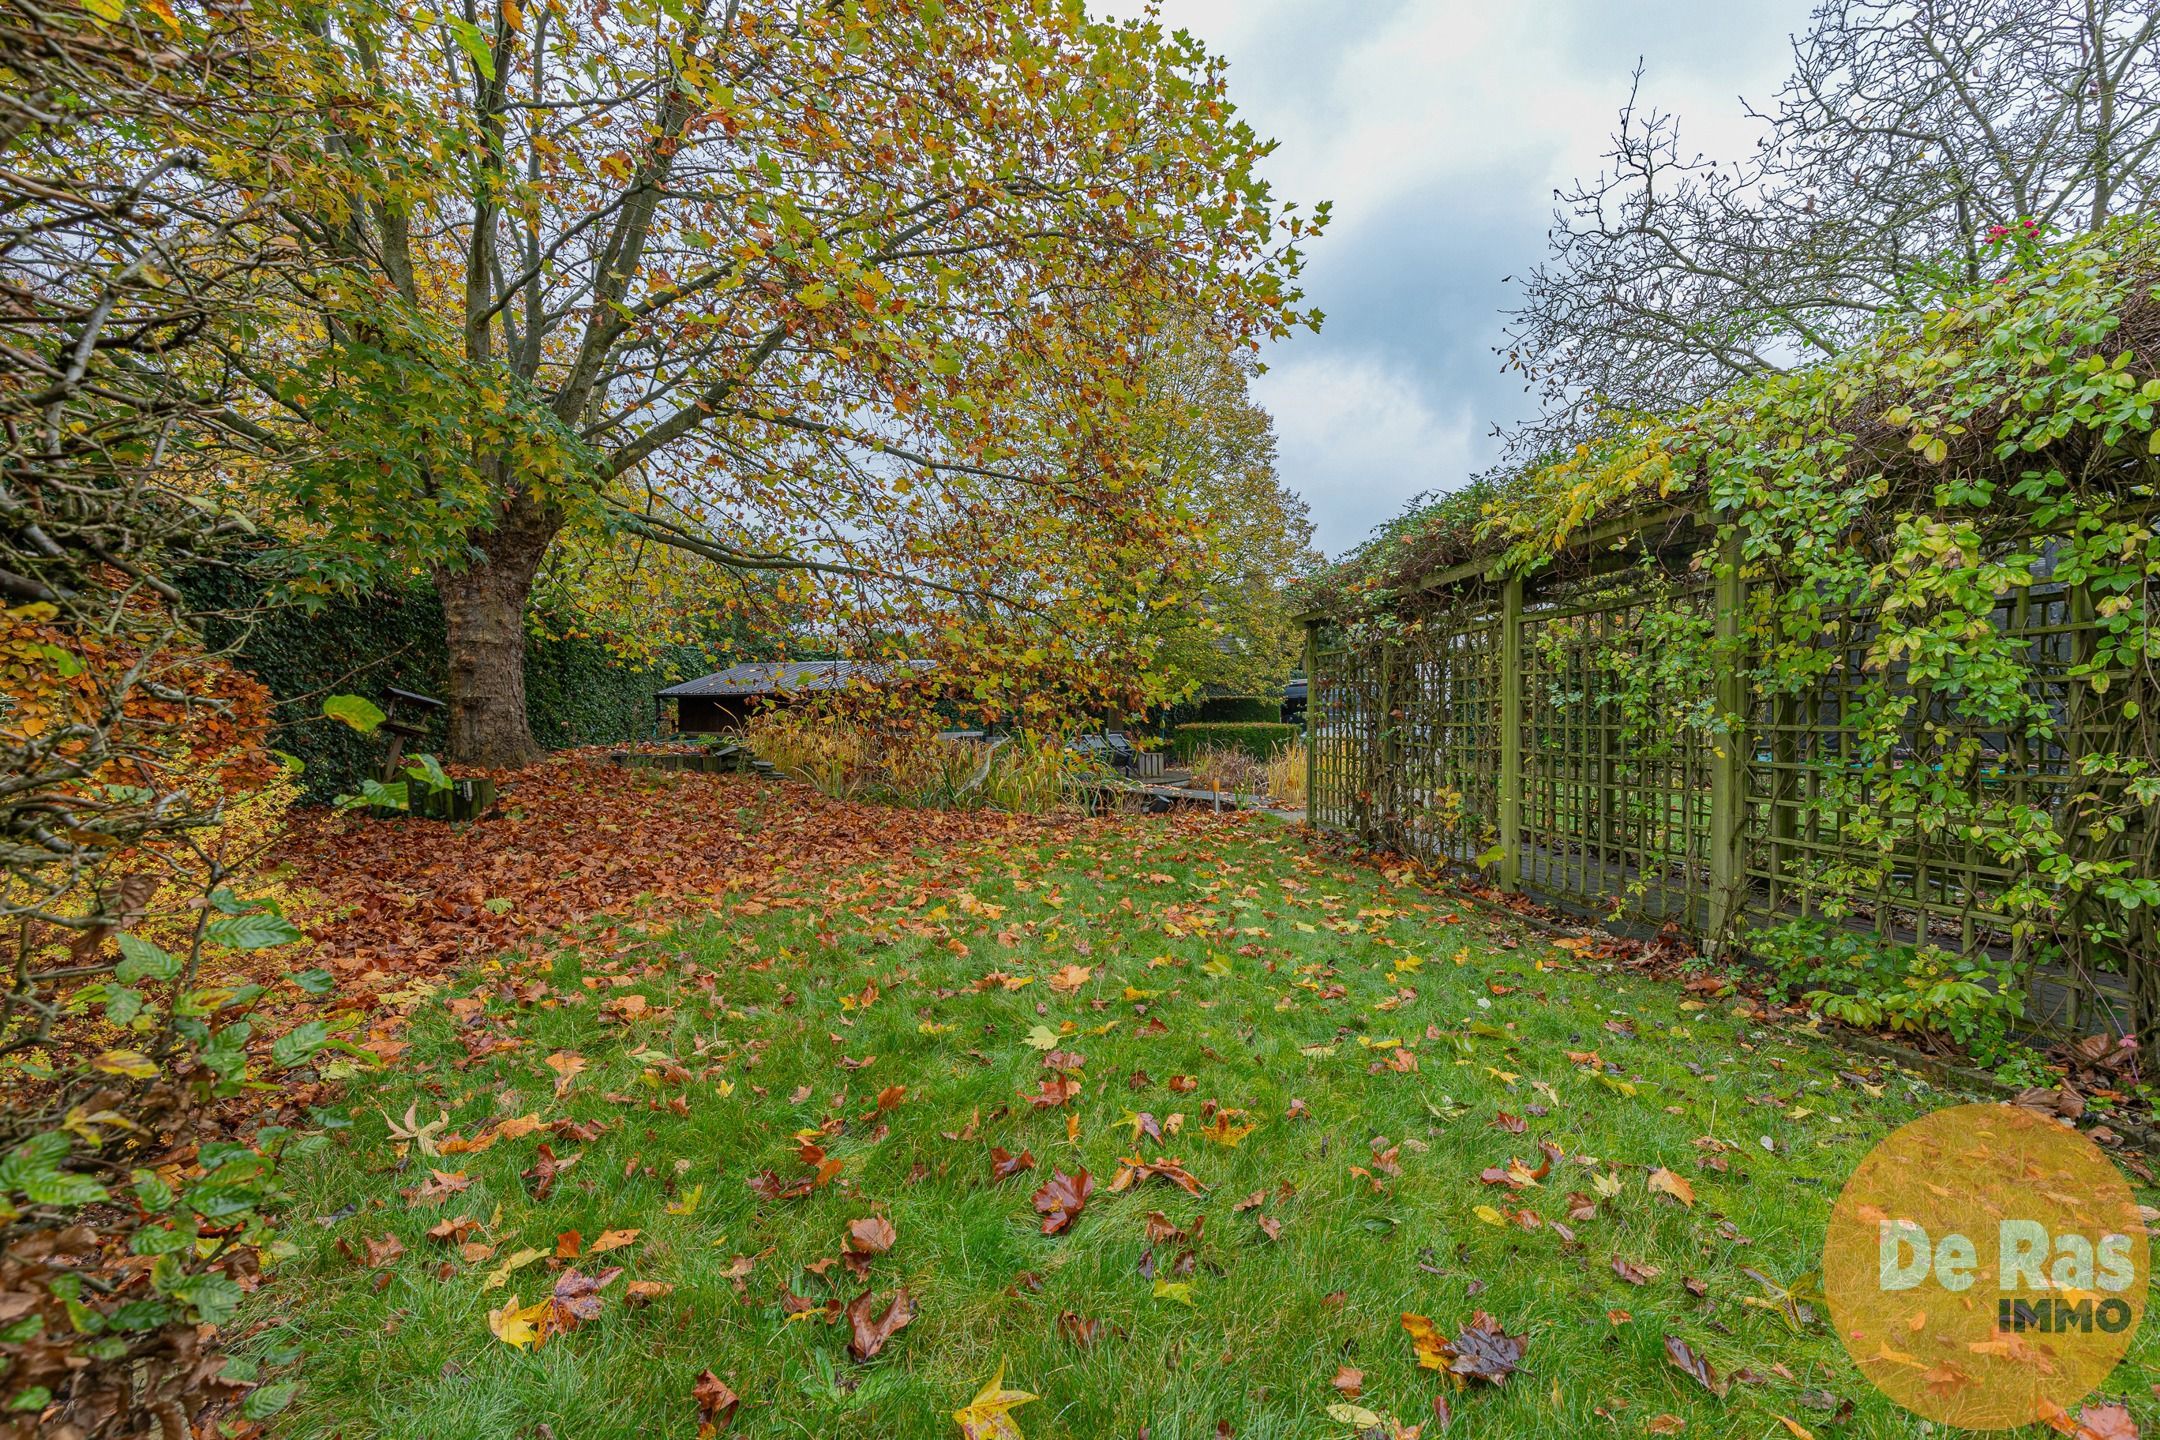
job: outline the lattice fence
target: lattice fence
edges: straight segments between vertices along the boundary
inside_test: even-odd
[[[1999,603],[1991,621],[2030,668],[2033,724],[2015,732],[1978,727],[1945,698],[1870,658],[1875,619],[1868,611],[1828,611],[1805,679],[1773,686],[1747,638],[1747,601],[1727,535],[1667,528],[1530,582],[1460,574],[1398,606],[1380,623],[1316,625],[1309,653],[1313,820],[1386,848],[1488,870],[1502,885],[1579,912],[1655,926],[1671,922],[1712,943],[1742,942],[1750,928],[1806,917],[1873,932],[1895,941],[2047,961],[2034,986],[2036,1020],[2084,1027],[2154,1020],[2160,945],[2151,914],[2049,913],[2048,880],[2002,850],[1920,822],[1884,827],[1876,800],[1884,775],[1866,762],[1853,718],[1867,686],[1910,699],[1892,754],[1908,789],[2044,813],[2066,834],[2114,781],[2078,757],[2099,744],[2091,687],[2066,673],[2090,655],[2097,622],[2090,597],[2051,576],[2044,546],[2032,576]],[[2147,837],[2114,833],[2085,837],[2091,855],[2121,854]]]

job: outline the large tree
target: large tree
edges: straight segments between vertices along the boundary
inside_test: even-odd
[[[1226,343],[1298,325],[1296,235],[1251,169],[1266,147],[1230,115],[1219,62],[1154,24],[1100,24],[1068,0],[465,2],[444,14],[349,0],[284,12],[305,31],[301,74],[322,126],[263,181],[283,191],[282,224],[311,262],[292,325],[241,354],[264,398],[235,425],[291,461],[286,524],[316,546],[306,584],[357,583],[388,570],[432,575],[449,620],[453,758],[510,765],[532,754],[520,673],[527,600],[542,562],[567,526],[673,543],[737,571],[790,574],[785,592],[830,631],[873,617],[879,633],[908,635],[994,702],[1028,688],[1085,697],[1133,674],[1151,565],[1190,536],[1126,444],[1135,346],[1174,313]]]
[[[1147,359],[1148,396],[1139,443],[1179,506],[1197,522],[1202,559],[1178,572],[1182,590],[1154,608],[1150,628],[1160,645],[1149,661],[1182,693],[1209,686],[1240,693],[1274,693],[1297,665],[1303,630],[1294,620],[1293,587],[1320,567],[1308,505],[1278,478],[1272,418],[1249,393],[1255,365],[1247,353],[1174,332],[1149,345]]]
[[[1548,259],[1528,274],[1501,354],[1538,389],[1544,413],[1514,436],[1516,461],[1570,447],[1614,411],[1651,411],[1693,401],[1743,378],[1835,353],[1886,312],[1904,308],[1946,280],[1977,284],[2029,230],[2077,233],[2160,197],[2160,9],[2148,0],[1820,0],[1806,32],[1794,40],[1792,75],[1758,116],[1764,131],[1754,154],[1734,163],[1686,150],[1676,116],[1632,98],[1622,112],[1603,174],[1559,194]]]

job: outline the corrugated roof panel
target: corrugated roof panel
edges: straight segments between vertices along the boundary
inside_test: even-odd
[[[839,690],[853,683],[876,685],[898,677],[901,672],[923,673],[935,667],[935,661],[917,660],[889,664],[882,662],[827,661],[757,662],[738,665],[658,691],[660,698],[697,698]]]

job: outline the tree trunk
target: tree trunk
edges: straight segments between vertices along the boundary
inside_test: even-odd
[[[445,616],[449,665],[448,760],[461,765],[511,769],[532,762],[539,754],[527,717],[524,669],[526,607],[539,564],[561,523],[559,517],[521,490],[505,506],[494,529],[474,537],[479,558],[462,571],[439,570],[434,578]]]

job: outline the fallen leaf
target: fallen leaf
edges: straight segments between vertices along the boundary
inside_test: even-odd
[[[1491,1314],[1481,1310],[1475,1312],[1471,1321],[1451,1342],[1454,1356],[1449,1368],[1454,1374],[1499,1385],[1519,1368],[1524,1352],[1525,1335],[1507,1335]]]
[[[1108,1187],[1111,1192],[1120,1193],[1150,1178],[1162,1178],[1197,1196],[1203,1193],[1204,1187],[1188,1172],[1175,1157],[1163,1157],[1151,1163],[1138,1156],[1128,1156],[1120,1160],[1118,1169]]]
[[[1072,1343],[1083,1348],[1091,1347],[1099,1342],[1104,1326],[1101,1320],[1081,1317],[1076,1313],[1069,1310],[1060,1313],[1057,1320],[1057,1328],[1060,1334]]]
[[[873,1293],[867,1290],[848,1305],[846,1313],[850,1328],[849,1353],[857,1363],[866,1362],[880,1352],[892,1335],[910,1323],[915,1316],[914,1301],[904,1286],[896,1290],[892,1299],[881,1312],[877,1309]]]
[[[551,1306],[550,1300],[545,1298],[530,1306],[522,1306],[513,1295],[499,1309],[488,1312],[488,1322],[491,1333],[504,1344],[520,1349],[535,1346],[542,1342]]]
[[[1336,1403],[1326,1407],[1327,1416],[1339,1423],[1351,1426],[1362,1435],[1369,1430],[1384,1433],[1382,1417],[1375,1412],[1364,1407],[1346,1403]]]
[[[1190,1307],[1195,1305],[1192,1282],[1172,1281],[1165,1277],[1157,1277],[1154,1282],[1153,1294],[1156,1299],[1166,1299]]]
[[[1647,1179],[1647,1187],[1651,1192],[1667,1194],[1680,1201],[1684,1206],[1692,1208],[1695,1198],[1691,1183],[1668,1169],[1660,1167],[1651,1171]]]
[[[1708,1360],[1696,1352],[1684,1341],[1668,1334],[1663,1340],[1669,1363],[1694,1379],[1707,1390],[1722,1397],[1725,1389]]]
[[[568,1332],[581,1324],[598,1318],[602,1312],[603,1303],[599,1292],[621,1275],[621,1267],[611,1268],[594,1275],[586,1275],[571,1266],[557,1276],[550,1298],[553,1307],[549,1325],[551,1331]]]
[[[1054,1170],[1052,1178],[1035,1192],[1033,1198],[1034,1207],[1045,1216],[1041,1229],[1046,1236],[1066,1231],[1078,1217],[1094,1188],[1091,1175],[1083,1166],[1070,1176],[1060,1170]]]
[[[705,1440],[728,1427],[739,1404],[739,1397],[710,1369],[701,1372],[694,1383],[692,1398],[698,1409],[699,1436]]]
[[[994,1375],[965,1407],[953,1413],[954,1420],[959,1424],[964,1440],[1023,1440],[1023,1434],[1009,1412],[1039,1398],[1035,1394],[1004,1388],[1005,1362],[1001,1360]]]
[[[556,1072],[555,1093],[558,1097],[562,1096],[587,1065],[586,1057],[575,1052],[559,1051],[547,1056],[545,1063]]]

